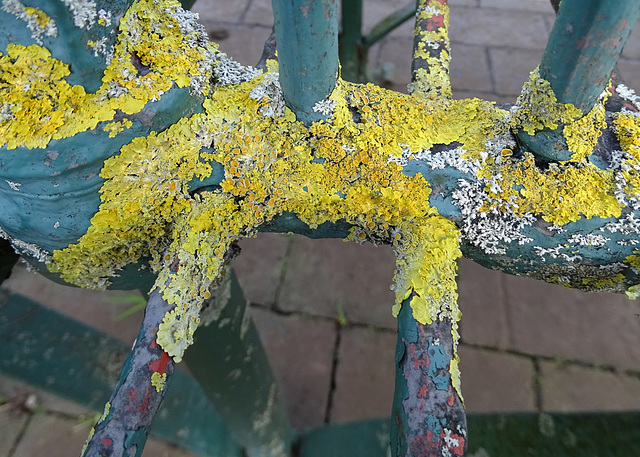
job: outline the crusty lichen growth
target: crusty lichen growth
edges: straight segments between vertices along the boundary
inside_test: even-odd
[[[414,35],[413,64],[414,68],[412,77],[413,81],[408,87],[410,93],[426,97],[437,98],[441,97],[450,98],[452,95],[449,75],[450,49],[450,44],[448,36],[449,19],[450,11],[448,5],[440,0],[421,0],[416,11],[416,24]]]
[[[164,389],[166,382],[167,378],[167,374],[165,373],[153,372],[151,376],[151,385],[155,388],[157,392],[162,392]]]
[[[78,133],[93,129],[101,122],[111,121],[118,110],[127,115],[138,113],[149,101],[158,99],[173,86],[188,87],[205,95],[209,89],[208,81],[212,74],[217,52],[214,44],[205,41],[206,34],[199,29],[189,29],[178,19],[184,13],[177,3],[168,3],[161,7],[151,0],[140,0],[132,6],[121,20],[113,57],[102,78],[102,85],[96,93],[87,93],[81,85],[69,85],[64,78],[70,74],[69,65],[51,57],[51,53],[43,47],[35,45],[27,46],[9,44],[4,55],[0,52],[0,108],[4,114],[0,119],[0,145],[11,149],[22,146],[30,148],[44,148],[51,139],[68,138]],[[126,117],[124,121],[106,125],[105,129],[115,132],[132,124]]]
[[[183,13],[176,4],[139,0],[122,19],[114,58],[105,73],[100,91],[87,95],[82,87],[67,85],[68,66],[54,59],[43,47],[10,45],[1,60],[0,88],[8,101],[0,109],[0,145],[44,147],[51,138],[67,138],[109,120],[102,128],[112,135],[131,125],[127,119],[112,121],[116,109],[130,116],[173,87],[189,87],[204,98],[203,112],[186,117],[163,131],[134,139],[104,164],[100,206],[86,234],[75,244],[53,254],[52,270],[60,272],[65,280],[86,287],[102,288],[128,263],[143,262],[159,274],[156,285],[175,308],[166,315],[158,331],[158,344],[179,362],[199,322],[201,304],[210,296],[210,287],[221,280],[231,245],[241,237],[252,236],[261,224],[289,211],[311,227],[343,220],[351,224],[350,241],[394,244],[397,254],[394,314],[407,299],[417,320],[425,325],[441,318],[452,321],[455,343],[460,313],[456,305],[455,268],[460,234],[492,255],[504,255],[508,242],[533,243],[521,231],[539,217],[558,228],[584,218],[618,217],[638,197],[638,120],[630,115],[619,115],[614,123],[625,154],[618,169],[600,170],[585,159],[602,119],[597,108],[584,126],[576,107],[558,104],[548,84],[534,75],[520,98],[521,108],[510,113],[482,100],[445,100],[446,94],[414,97],[385,90],[370,84],[358,85],[340,81],[322,108],[331,111],[329,120],[304,125],[284,106],[273,61],[267,74],[245,72],[233,65],[222,66],[213,46],[203,42],[199,32],[178,19]],[[531,153],[514,154],[515,142],[508,140],[511,130],[533,131],[565,125],[567,141],[576,154],[570,163],[538,167]],[[404,166],[411,160],[421,160],[435,168],[452,167],[469,177],[458,181],[459,192],[453,192],[452,203],[460,210],[457,225],[441,216],[431,204],[432,190],[427,173],[405,174]],[[217,165],[225,170],[218,188],[192,192],[191,180],[209,178]],[[586,278],[588,287],[604,287],[621,279],[619,269]],[[456,146],[439,156],[431,148],[456,142]],[[209,80],[221,78],[229,83],[210,91]],[[424,80],[434,87],[443,82],[433,74]],[[450,367],[457,388],[457,358]],[[585,237],[585,244],[600,242],[597,237]],[[52,114],[41,124],[43,109]],[[554,255],[570,255],[550,247]],[[492,241],[483,245],[486,234]]]
[[[569,123],[581,117],[583,113],[573,105],[559,103],[549,82],[541,77],[537,68],[530,73],[530,79],[525,82],[521,93],[516,102],[517,109],[512,116],[512,125],[517,127],[532,135],[545,128],[553,130],[561,126]]]

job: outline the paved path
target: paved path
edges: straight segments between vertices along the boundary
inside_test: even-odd
[[[253,309],[253,315],[282,388],[294,425],[301,428],[389,414],[392,396],[395,323],[390,313],[393,254],[390,248],[359,246],[336,240],[314,240],[263,233],[256,239],[245,240],[236,267]],[[620,296],[604,294],[590,295],[494,272],[461,260],[459,284],[463,314],[461,355],[462,385],[468,411],[571,411],[640,409],[640,304]],[[528,74],[540,60],[554,16],[547,0],[451,0],[452,82],[455,97],[478,97],[503,102],[513,102]],[[91,426],[91,412],[66,401],[5,378],[0,379],[0,457],[68,456],[77,454]],[[195,9],[222,50],[246,64],[255,64],[272,23],[270,0],[198,0]],[[6,287],[26,294],[131,342],[136,334],[141,314],[115,324],[114,317],[127,306],[113,304],[112,297],[127,296],[121,292],[101,294],[58,286],[18,268]],[[404,25],[370,51],[370,60],[377,68],[385,67],[393,88],[403,91],[409,79],[411,25]],[[630,87],[640,88],[640,26],[627,46],[619,66]],[[403,0],[365,0],[365,26],[369,28],[380,18],[407,3]],[[145,450],[144,456],[186,456],[191,454],[154,440]]]

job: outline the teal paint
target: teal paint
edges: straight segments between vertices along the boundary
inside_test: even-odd
[[[134,0],[98,0],[94,2],[96,11],[102,9],[111,12],[112,20],[110,26],[101,26],[95,17],[94,25],[87,29],[78,27],[74,24],[73,15],[67,6],[61,1],[36,0],[28,2],[28,6],[41,10],[54,20],[58,29],[56,37],[43,35],[40,40],[50,51],[53,57],[67,63],[73,62],[71,73],[67,78],[68,83],[83,85],[88,92],[94,92],[100,87],[104,70],[107,66],[105,55],[99,54],[95,55],[94,50],[85,44],[90,40],[95,41],[106,38],[107,47],[115,44],[118,22]],[[32,32],[25,25],[24,21],[17,19],[15,15],[0,9],[0,30],[10,30],[11,34],[0,34],[0,51],[4,51],[9,43],[20,44],[26,46],[38,44],[38,40],[32,37]],[[84,44],[76,47],[67,46],[71,42]]]
[[[137,137],[145,137],[152,131],[161,131],[185,116],[202,111],[200,99],[190,96],[187,88],[173,87],[156,102],[149,102],[140,113],[125,116],[134,122],[132,127],[124,130],[113,138],[109,138],[108,132],[102,131],[107,122],[99,123],[94,130],[79,133],[69,138],[53,140],[43,149],[30,149],[23,147],[9,150],[6,146],[0,148],[4,166],[0,168],[0,227],[12,237],[36,244],[48,252],[65,247],[77,241],[86,231],[100,204],[99,190],[104,181],[99,175],[105,160],[118,154],[121,147]],[[21,188],[16,192],[6,181],[19,183]]]
[[[313,111],[313,106],[319,101],[326,99],[334,88],[338,74],[338,45],[337,0],[272,0],[274,16],[274,26],[277,40],[280,82],[287,106],[294,112],[300,121],[308,123],[326,118],[321,114]]]
[[[389,424],[387,420],[377,419],[369,419],[371,420],[355,421],[343,424],[329,424],[308,430],[300,436],[297,457],[388,457],[389,449]]]
[[[398,334],[395,355],[395,385],[390,422],[390,437],[391,455],[394,457],[401,457],[407,455],[407,427],[408,421],[407,412],[404,407],[404,401],[409,398],[409,390],[407,381],[405,377],[403,363],[406,351],[406,343],[417,343],[418,335],[408,299],[403,302],[401,310],[397,317],[398,325]]]
[[[425,374],[430,378],[437,390],[448,390],[451,381],[451,377],[448,369],[450,362],[450,357],[446,352],[443,345],[438,342],[436,344],[433,337],[427,338],[428,346],[427,350],[430,355],[430,364],[425,369]]]
[[[463,405],[451,383],[449,368],[453,355],[452,327],[450,321],[436,321],[431,324],[423,325],[414,320],[409,298],[404,301],[398,317],[398,339],[396,349],[396,384],[393,401],[390,433],[391,455],[395,457],[439,455],[462,455],[466,445],[466,422]],[[445,454],[443,448],[450,454]]]
[[[342,25],[339,43],[339,52],[341,68],[341,77],[345,80],[359,83],[359,79],[362,74],[362,69],[366,67],[366,53],[363,47],[362,24],[363,11],[362,0],[342,0],[341,5],[341,15]]]
[[[560,103],[572,103],[585,114],[589,112],[606,87],[622,50],[640,12],[640,3],[634,0],[563,0],[560,4],[559,11],[540,65],[540,74],[542,78],[548,80]]]

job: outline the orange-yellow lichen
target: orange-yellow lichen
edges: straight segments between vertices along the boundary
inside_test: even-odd
[[[68,84],[65,79],[70,73],[68,64],[51,57],[51,53],[43,46],[9,44],[4,55],[0,52],[0,107],[11,114],[0,118],[0,145],[11,149],[22,146],[30,148],[44,148],[51,139],[68,138],[78,133],[93,129],[101,122],[113,120],[117,109],[128,115],[138,113],[150,100],[156,100],[174,85],[185,87],[195,79],[208,80],[207,67],[201,65],[217,50],[213,43],[190,43],[180,30],[179,23],[170,13],[178,9],[177,3],[166,3],[167,12],[151,0],[139,0],[126,12],[119,25],[120,33],[117,38],[113,57],[103,76],[101,88],[95,93],[86,93],[84,86]],[[141,75],[131,57],[139,59],[138,65],[146,66],[149,71]],[[205,95],[208,90],[208,83],[200,87]]]
[[[452,96],[449,74],[450,50],[448,32],[450,11],[446,2],[430,2],[423,0],[419,3],[416,15],[416,21],[425,25],[415,29],[415,42],[413,56],[414,61],[425,61],[415,71],[413,75],[413,81],[409,86],[409,90],[412,94],[435,98],[444,97],[448,98]]]
[[[457,227],[430,206],[431,185],[420,173],[408,177],[395,160],[407,152],[414,153],[457,142],[463,152],[460,159],[478,162],[477,178],[500,181],[498,186],[486,186],[487,201],[480,211],[501,211],[520,216],[531,213],[559,226],[583,218],[620,216],[622,204],[614,197],[615,183],[612,171],[603,171],[587,163],[551,164],[545,171],[536,166],[533,156],[514,158],[511,149],[502,148],[489,157],[486,143],[511,129],[533,132],[566,124],[568,141],[580,162],[588,149],[575,135],[599,122],[583,125],[576,107],[558,104],[548,84],[533,75],[513,117],[483,100],[453,100],[442,97],[414,97],[384,90],[371,84],[358,85],[339,80],[330,98],[333,111],[328,120],[305,126],[287,108],[264,110],[272,100],[267,96],[257,96],[268,75],[217,88],[203,102],[204,112],[183,119],[165,130],[134,139],[104,164],[100,206],[86,234],[74,245],[54,253],[52,269],[61,273],[65,280],[87,287],[102,287],[127,264],[151,257],[149,266],[159,274],[156,285],[175,308],[165,316],[158,333],[158,343],[178,362],[192,339],[209,287],[223,276],[226,255],[234,241],[253,234],[262,223],[289,211],[310,227],[345,220],[353,226],[348,239],[392,244],[397,247],[398,265],[395,277],[395,314],[408,298],[414,317],[424,325],[439,319],[450,319],[456,343],[459,312],[456,304],[455,259],[460,256]],[[146,103],[174,86],[182,87],[207,74],[201,64],[214,45],[186,46],[170,12],[176,3],[157,5],[151,0],[139,0],[122,19],[114,57],[103,78],[103,87],[95,94],[85,94],[83,87],[67,85],[68,66],[56,60],[43,48],[10,46],[0,63],[15,80],[41,78],[38,88],[45,96],[39,98],[15,85],[0,87],[19,102],[8,102],[17,123],[0,121],[0,145],[42,147],[52,138],[65,138],[112,120],[116,109],[128,115],[137,113]],[[225,169],[220,188],[194,194],[189,182],[211,176],[213,160]],[[621,144],[630,151],[638,140],[637,123],[622,115],[616,121]],[[127,119],[103,126],[113,135],[128,125]],[[444,74],[422,75],[424,81],[436,88]],[[39,126],[43,110],[56,114]],[[457,381],[457,359],[451,364],[452,378]],[[629,177],[630,189],[638,188]],[[150,69],[148,73],[139,71],[140,66]],[[440,58],[449,59],[444,49]]]
[[[530,136],[545,128],[553,130],[562,125],[567,124],[583,116],[581,111],[572,104],[559,104],[549,82],[540,76],[538,68],[530,73],[530,78],[525,83],[521,94],[518,98],[516,104],[519,108],[514,114],[511,120],[512,127],[526,131]]]

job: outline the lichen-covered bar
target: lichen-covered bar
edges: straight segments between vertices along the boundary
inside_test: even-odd
[[[455,283],[456,259],[463,255],[494,269],[588,291],[605,290],[636,296],[640,293],[640,107],[633,91],[622,85],[608,87],[587,114],[572,104],[559,102],[551,83],[535,70],[514,106],[506,107],[480,99],[453,100],[448,81],[447,1],[418,1],[412,95],[397,93],[369,84],[354,84],[337,78],[328,91],[303,94],[282,89],[305,86],[306,71],[294,70],[287,81],[279,78],[287,65],[308,54],[293,52],[281,61],[267,60],[265,71],[240,65],[218,50],[192,15],[175,1],[97,2],[45,2],[38,8],[4,0],[0,12],[0,231],[16,250],[48,274],[75,285],[93,288],[132,288],[155,276],[155,291],[169,307],[158,324],[157,341],[164,354],[180,362],[201,319],[201,306],[220,285],[235,242],[259,231],[295,232],[314,237],[339,237],[360,243],[394,245],[397,265],[392,287],[397,297],[390,311],[399,316],[398,381],[392,421],[398,421],[394,455],[427,455],[424,451],[462,455],[466,438],[456,349],[460,314]],[[548,160],[525,146],[518,135],[558,129],[570,154],[562,160]],[[286,17],[313,11],[305,2],[285,14],[286,2],[275,2],[277,44],[290,25]],[[433,411],[422,420],[406,414],[425,398]],[[606,111],[607,98],[615,96],[627,102],[619,112]],[[419,374],[411,365],[425,365]]]

